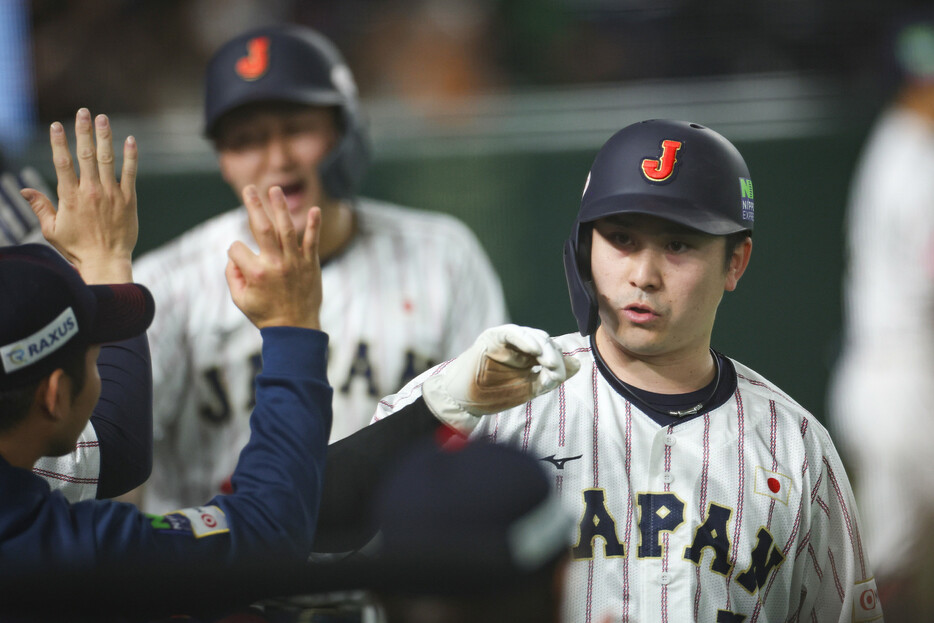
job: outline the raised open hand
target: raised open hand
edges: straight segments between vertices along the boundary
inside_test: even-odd
[[[137,199],[135,185],[138,162],[138,149],[133,137],[128,137],[124,144],[122,173],[118,183],[115,172],[112,131],[109,120],[105,115],[98,115],[94,121],[93,136],[91,114],[85,107],[77,112],[75,121],[76,153],[80,178],[76,173],[63,125],[55,121],[50,128],[52,155],[57,177],[58,209],[45,194],[35,189],[24,189],[20,192],[38,217],[43,235],[63,256],[75,265],[88,283],[116,283],[130,280],[132,252],[138,239]]]
[[[275,186],[269,189],[268,202],[264,202],[254,184],[243,189],[244,204],[248,212],[250,227],[259,248],[259,254],[254,253],[241,241],[234,242],[228,250],[227,279],[233,301],[258,329],[275,326],[290,326],[320,329],[319,312],[322,299],[321,271],[318,255],[319,233],[321,218],[320,209],[316,207],[310,209],[305,231],[300,244],[288,210],[286,200],[281,188]]]

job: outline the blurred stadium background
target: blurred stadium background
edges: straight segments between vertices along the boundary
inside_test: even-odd
[[[211,147],[201,136],[201,74],[207,58],[222,41],[248,27],[281,20],[302,23],[322,31],[340,47],[356,75],[372,133],[375,161],[364,188],[367,195],[458,215],[476,231],[502,277],[513,321],[560,333],[574,330],[560,256],[593,154],[616,129],[644,118],[681,118],[709,125],[735,142],[748,160],[755,184],[757,211],[754,261],[738,292],[725,298],[713,346],[767,375],[822,419],[826,384],[839,339],[844,210],[849,176],[870,122],[886,96],[888,68],[878,49],[893,15],[923,3],[894,0],[15,0],[0,0],[0,142],[9,159],[37,167],[53,180],[46,130],[52,120],[70,121],[79,106],[110,114],[119,139],[133,133],[140,143],[140,253],[239,203],[217,174]]]

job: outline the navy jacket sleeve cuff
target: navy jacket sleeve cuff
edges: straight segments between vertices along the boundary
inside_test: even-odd
[[[319,330],[291,327],[269,327],[260,330],[263,340],[263,372],[272,375],[286,377],[293,376],[297,370],[302,377],[311,376],[326,380],[327,357],[329,335]],[[299,335],[310,336],[296,339]]]

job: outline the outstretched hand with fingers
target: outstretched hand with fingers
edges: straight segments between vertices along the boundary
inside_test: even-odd
[[[56,121],[50,128],[52,155],[57,177],[58,207],[43,193],[35,189],[24,189],[20,192],[38,217],[43,235],[62,255],[76,266],[86,281],[117,282],[130,280],[132,252],[138,239],[137,199],[135,185],[138,160],[137,145],[131,136],[124,143],[122,174],[118,183],[115,172],[112,132],[109,119],[99,114],[92,125],[91,113],[83,107],[77,113],[75,122],[76,154],[80,179],[76,174],[66,135],[62,125]]]
[[[289,214],[285,197],[280,187],[270,187],[267,204],[253,184],[243,189],[243,200],[248,213],[250,228],[259,249],[259,254],[254,253],[241,241],[234,242],[229,249],[226,276],[233,301],[252,323],[259,328],[286,326],[320,329],[319,314],[322,298],[322,289],[318,247],[321,216],[319,207],[311,208],[305,230],[300,241]]]

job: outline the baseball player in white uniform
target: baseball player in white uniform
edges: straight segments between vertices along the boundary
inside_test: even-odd
[[[330,337],[328,376],[334,390],[332,442],[366,425],[380,397],[390,393],[430,366],[464,351],[482,329],[503,323],[507,316],[501,284],[477,238],[463,223],[447,215],[415,210],[356,196],[369,158],[353,78],[337,50],[322,36],[305,28],[276,26],[244,33],[222,46],[210,62],[206,78],[206,130],[217,149],[222,174],[237,194],[246,184],[257,184],[261,193],[274,184],[282,187],[299,232],[310,205],[322,207],[321,250],[324,294],[320,323]],[[135,277],[151,289],[160,312],[150,330],[154,384],[154,468],[144,494],[143,508],[153,513],[188,506],[224,490],[249,434],[248,418],[253,402],[253,380],[261,367],[261,336],[231,302],[223,277],[227,248],[234,239],[249,239],[246,210],[240,207],[216,217],[139,259],[134,266]]]
[[[934,433],[934,262],[934,11],[928,10],[925,19],[904,20],[895,29],[889,45],[899,89],[873,125],[852,180],[847,215],[847,268],[844,279],[844,332],[842,350],[829,390],[830,423],[853,477],[854,486],[863,507],[865,541],[876,567],[882,599],[891,618],[905,620],[931,620],[934,616],[930,587],[934,564],[931,553],[934,519],[934,467],[929,458],[929,441]]]
[[[519,351],[521,329],[510,325],[486,331],[468,354],[429,370],[381,402],[374,419],[379,421],[422,398],[436,416],[471,436],[519,446],[547,463],[560,497],[577,519],[564,611],[564,621],[677,622],[882,621],[870,562],[862,545],[859,516],[846,474],[828,433],[813,416],[763,376],[709,347],[715,314],[723,293],[735,289],[751,257],[754,213],[753,187],[745,161],[733,145],[712,130],[692,123],[655,120],[630,125],[611,137],[596,156],[564,256],[569,289],[580,332],[553,339],[561,353],[579,363],[580,371],[557,389],[482,419],[523,376],[503,371],[502,355]],[[487,374],[491,386],[477,391],[477,379]]]

